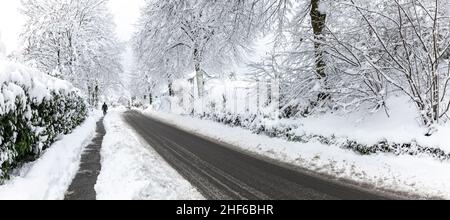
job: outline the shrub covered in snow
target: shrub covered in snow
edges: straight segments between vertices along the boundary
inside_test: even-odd
[[[40,155],[42,151],[49,147],[60,135],[70,133],[73,129],[84,121],[87,115],[87,108],[84,100],[76,89],[70,84],[66,82],[46,75],[36,70],[18,64],[0,60],[0,170],[0,181],[6,178],[10,170],[24,162],[36,159]]]

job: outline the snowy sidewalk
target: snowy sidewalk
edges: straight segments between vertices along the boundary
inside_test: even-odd
[[[0,185],[0,200],[62,200],[78,170],[82,153],[86,146],[90,144],[95,135],[96,124],[101,117],[101,113],[94,110],[82,125],[74,130],[71,134],[61,136],[59,140],[46,150],[38,160],[24,165],[12,173],[10,180],[3,185]]]
[[[96,135],[91,144],[87,146],[82,156],[80,168],[67,193],[66,194],[65,200],[96,200],[96,193],[94,188],[101,170],[101,157],[100,152],[104,137],[106,133],[103,122],[103,117],[97,124]]]

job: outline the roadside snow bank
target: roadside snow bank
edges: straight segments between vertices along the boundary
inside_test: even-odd
[[[26,164],[21,168],[16,171],[16,174],[11,175],[11,179],[5,182],[5,184],[0,186],[0,200],[60,200],[64,199],[65,193],[69,187],[78,170],[83,149],[87,146],[95,134],[96,124],[100,117],[100,112],[93,112],[82,125],[75,129],[71,134],[63,136],[60,140],[54,143],[50,148],[43,152],[42,156],[34,162]]]
[[[445,162],[450,162],[450,136],[446,135],[450,132],[450,123],[444,124],[438,127],[432,136],[424,135],[430,130],[420,126],[413,105],[403,98],[396,97],[389,100],[394,107],[389,109],[390,118],[383,110],[369,114],[365,111],[346,113],[339,111],[332,113],[313,115],[306,118],[284,119],[274,119],[273,115],[262,113],[258,114],[246,111],[238,114],[220,111],[216,112],[212,111],[202,114],[195,114],[196,117],[221,123],[233,127],[239,127],[250,130],[254,133],[284,139],[293,142],[307,143],[316,141],[326,145],[332,145],[344,149],[351,150],[362,155],[369,155],[383,153],[387,153],[395,155],[426,156]],[[178,114],[177,112],[171,111],[173,113]]]
[[[95,188],[97,193],[97,199],[102,200],[190,200],[203,199],[203,196],[188,182],[172,168],[149,146],[142,140],[135,133],[123,120],[120,116],[121,112],[113,111],[104,119],[106,134],[102,148],[102,169]]]
[[[342,179],[352,180],[362,184],[369,184],[379,189],[403,192],[422,195],[428,198],[450,198],[450,163],[437,161],[429,157],[383,154],[378,154],[363,156],[352,151],[333,146],[325,145],[317,141],[302,143],[291,142],[277,138],[271,138],[267,136],[254,134],[249,130],[231,127],[211,121],[147,110],[146,114],[188,131],[210,137],[241,148],[246,151],[266,156],[270,158],[299,166],[309,170]]]

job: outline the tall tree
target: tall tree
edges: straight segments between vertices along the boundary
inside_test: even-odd
[[[253,9],[257,5],[251,1],[217,0],[200,0],[178,1],[156,0],[158,1],[148,1],[142,13],[142,17],[139,26],[139,31],[135,38],[136,45],[135,49],[139,58],[139,63],[148,66],[158,65],[158,73],[166,76],[170,85],[170,77],[182,75],[191,70],[195,71],[199,97],[204,96],[205,70],[216,68],[218,63],[237,57],[246,49],[253,39],[250,29],[257,27],[253,23],[257,22]]]
[[[311,20],[311,25],[313,30],[314,36],[314,42],[316,65],[316,71],[319,79],[325,79],[327,75],[325,69],[326,71],[326,64],[324,60],[323,49],[322,45],[325,38],[323,36],[325,28],[326,20],[326,14],[319,9],[320,0],[311,0],[311,14],[310,12]]]
[[[23,7],[22,11],[26,18],[26,23],[22,38],[25,43],[25,49],[21,52],[24,60],[45,72],[54,76],[71,81],[76,86],[87,91],[95,91],[94,87],[99,86],[104,89],[117,81],[122,69],[120,55],[122,51],[121,45],[115,35],[112,16],[107,7],[108,0],[22,0]]]

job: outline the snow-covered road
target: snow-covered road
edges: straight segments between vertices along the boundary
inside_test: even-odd
[[[325,145],[318,142],[301,143],[291,142],[281,139],[255,134],[248,130],[229,126],[206,120],[149,110],[144,113],[152,117],[184,130],[235,146],[250,153],[260,155],[307,169],[313,172],[335,177],[341,180],[351,180],[366,185],[371,185],[379,189],[384,190],[410,194],[414,197],[419,196],[425,198],[450,198],[450,163],[437,160],[430,157],[407,156],[407,155],[398,156],[390,154],[380,154],[365,156],[334,146]]]
[[[314,200],[333,199],[392,199],[398,197],[377,191],[372,188],[363,188],[349,183],[342,182],[329,178],[278,164],[245,153],[234,148],[208,140],[153,119],[134,111],[125,113],[126,122],[131,126],[170,164],[182,175],[200,190],[206,198],[217,200],[258,200],[277,199],[281,200],[290,199]]]

